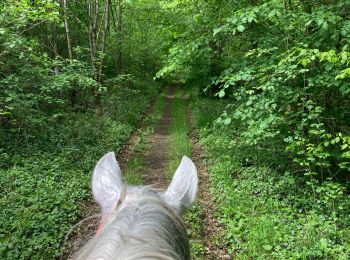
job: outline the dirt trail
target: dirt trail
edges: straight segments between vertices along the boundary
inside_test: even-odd
[[[154,133],[149,139],[149,143],[150,147],[147,152],[145,158],[145,165],[146,167],[144,176],[145,184],[151,184],[158,188],[165,189],[169,182],[166,174],[169,164],[168,156],[167,155],[170,145],[170,126],[172,119],[172,111],[173,101],[176,89],[177,88],[173,86],[168,88],[168,92],[165,110],[162,117],[158,123]]]

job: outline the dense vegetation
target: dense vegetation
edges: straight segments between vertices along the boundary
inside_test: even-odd
[[[117,2],[107,1],[21,1],[8,0],[0,2],[0,189],[2,195],[0,199],[0,259],[49,259],[60,255],[64,237],[69,229],[81,216],[83,200],[90,197],[91,170],[99,157],[109,150],[119,151],[134,129],[159,90],[159,84],[152,81],[152,77],[159,66],[158,46],[152,46],[157,31],[146,32],[152,24],[145,11],[152,3],[145,5],[120,3],[120,10]],[[92,27],[97,18],[99,26],[97,33]],[[99,40],[93,44],[94,33],[99,34]],[[85,15],[90,5],[91,16]],[[147,49],[139,43],[147,43]],[[116,44],[123,37],[123,42]],[[124,52],[124,48],[132,51]]]
[[[181,83],[190,89],[194,124],[199,131],[208,154],[208,165],[212,174],[213,194],[218,206],[218,217],[227,230],[225,242],[230,253],[240,258],[346,258],[350,253],[350,54],[350,2],[346,0],[202,0],[134,1],[112,0],[43,0],[5,0],[0,3],[0,188],[3,195],[0,200],[0,259],[47,258],[58,256],[64,235],[81,214],[80,202],[89,196],[90,171],[100,155],[109,150],[119,151],[158,92],[159,86],[152,78]],[[184,108],[181,100],[176,100],[178,121],[171,126],[174,151],[189,151],[190,147],[181,147],[177,130],[189,128],[183,119]]]
[[[183,16],[191,26],[170,50],[168,64],[157,75],[179,77],[189,85],[196,86],[201,94],[193,100],[192,108],[196,116],[196,128],[201,129],[203,143],[207,148],[212,173],[213,193],[219,205],[218,216],[227,229],[226,243],[230,253],[240,258],[317,258],[321,257],[346,259],[350,252],[350,200],[349,165],[350,161],[349,108],[350,93],[349,89],[350,5],[349,1],[271,1],[209,1],[197,1],[195,6],[189,4],[182,12]],[[202,95],[217,96],[220,100],[205,99]],[[187,12],[196,14],[191,19]]]

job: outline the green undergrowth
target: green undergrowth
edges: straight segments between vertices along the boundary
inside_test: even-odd
[[[255,147],[250,148],[240,145],[236,128],[232,126],[218,125],[213,123],[225,108],[224,102],[213,99],[203,99],[193,95],[191,104],[194,115],[195,127],[200,130],[201,142],[206,148],[212,185],[211,191],[217,204],[217,218],[225,227],[225,240],[220,243],[228,248],[229,253],[239,259],[347,259],[350,254],[350,199],[343,185],[329,181],[320,182],[298,174],[278,165],[285,166],[288,162],[284,161],[265,150],[261,151]]]
[[[159,87],[145,87],[145,85],[154,83],[137,83],[133,88],[111,87],[108,96],[103,96],[104,106],[102,115],[93,110],[82,112],[63,112],[58,116],[51,118],[48,123],[37,129],[37,137],[33,133],[22,146],[16,145],[6,151],[9,156],[1,158],[0,181],[1,196],[0,201],[0,259],[53,259],[59,256],[63,238],[71,226],[81,217],[81,201],[91,198],[91,172],[98,159],[107,152],[112,150],[117,153],[123,146],[147,109],[150,102],[157,93]]]
[[[172,114],[172,121],[170,127],[170,147],[168,155],[169,161],[169,165],[168,176],[171,177],[175,172],[181,160],[182,156],[187,155],[185,156],[191,157],[192,153],[191,140],[190,142],[189,134],[190,128],[186,102],[183,89],[178,88],[173,101]],[[202,206],[196,203],[185,216],[185,221],[187,228],[187,230],[190,240],[192,258],[197,259],[201,259],[204,253],[204,247],[202,241],[202,232],[203,228],[201,220],[202,219],[203,211]]]
[[[143,172],[145,168],[145,163],[144,159],[145,151],[149,148],[148,144],[147,139],[150,135],[154,133],[155,127],[157,123],[161,118],[165,110],[166,102],[167,89],[165,88],[157,97],[154,103],[151,113],[145,118],[143,123],[144,127],[139,129],[137,134],[137,138],[135,142],[131,148],[131,157],[123,174],[124,179],[127,184],[136,185],[140,185],[144,183],[143,176]]]
[[[187,232],[189,236],[190,240],[191,254],[192,259],[205,259],[204,256],[205,252],[205,248],[203,243],[204,235],[203,229],[205,228],[202,221],[204,216],[204,210],[202,206],[197,201],[192,207],[186,214],[185,218],[185,222],[187,227]]]

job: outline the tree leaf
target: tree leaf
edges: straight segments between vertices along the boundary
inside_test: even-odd
[[[270,245],[263,245],[263,248],[267,251],[271,251],[273,247]]]
[[[231,123],[232,119],[230,118],[226,118],[224,121],[225,126],[226,125],[229,125]]]
[[[219,94],[217,95],[221,98],[225,96],[225,91],[224,90],[220,90]]]
[[[237,28],[237,29],[239,32],[243,32],[245,29],[246,28],[242,25],[239,25]]]

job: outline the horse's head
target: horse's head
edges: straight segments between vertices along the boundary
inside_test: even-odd
[[[169,186],[166,191],[158,191],[149,186],[129,187],[123,183],[120,168],[112,151],[101,158],[94,169],[92,187],[94,199],[101,206],[102,218],[96,236],[82,249],[77,258],[82,259],[151,259],[189,259],[189,250],[188,241],[184,227],[180,217],[186,210],[190,208],[195,199],[198,187],[198,180],[196,168],[192,161],[184,156]]]

